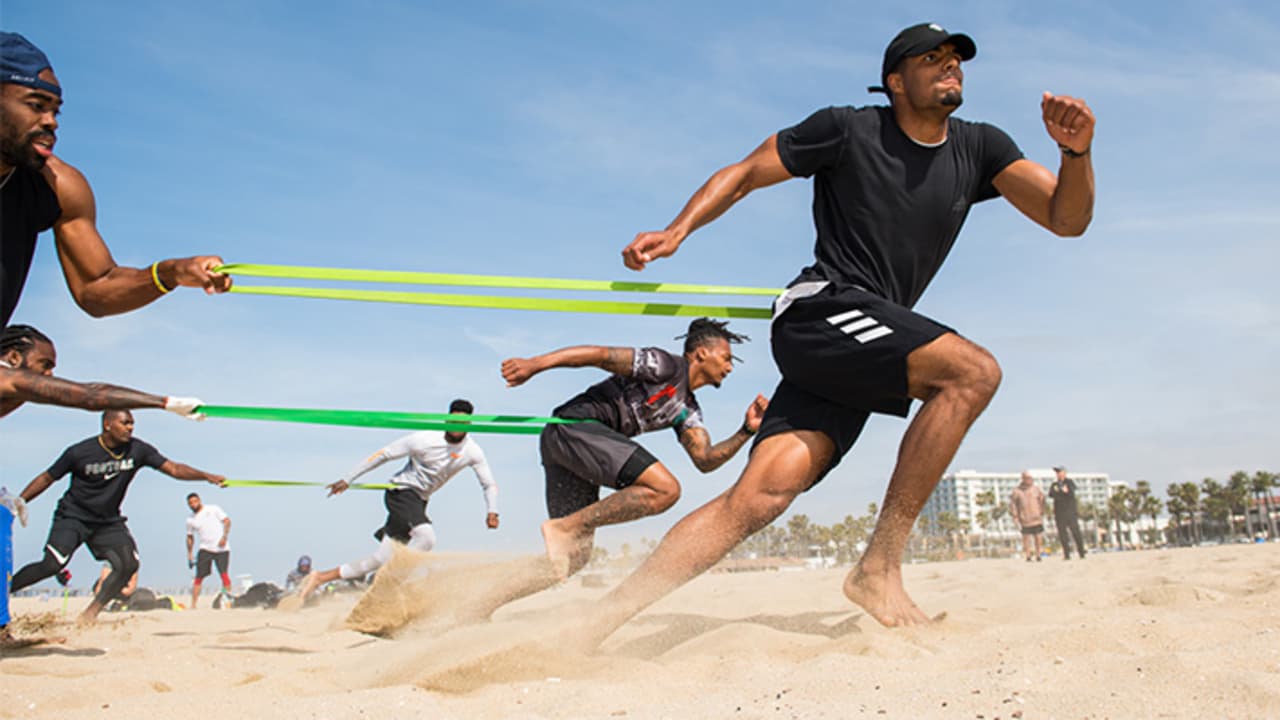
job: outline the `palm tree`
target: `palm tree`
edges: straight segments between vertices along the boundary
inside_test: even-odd
[[[1249,502],[1251,481],[1249,475],[1243,471],[1237,471],[1231,475],[1228,485],[1228,496],[1233,516],[1236,508],[1240,508],[1244,516],[1246,533],[1249,540],[1253,540],[1255,536],[1252,519],[1249,509]]]
[[[1277,486],[1279,477],[1274,473],[1258,470],[1250,480],[1250,486],[1254,495],[1259,501],[1258,506],[1259,510],[1265,513],[1265,519],[1269,532],[1269,538],[1275,539],[1280,536],[1277,532],[1277,521],[1274,515],[1274,509],[1272,503],[1272,489]]]
[[[1219,538],[1225,541],[1228,534],[1232,532],[1230,520],[1231,506],[1227,488],[1212,478],[1205,477],[1201,483],[1201,490],[1204,496],[1204,500],[1202,505],[1204,514],[1219,527]]]
[[[1173,531],[1177,542],[1184,545],[1188,543],[1185,536],[1186,534],[1182,519],[1186,512],[1186,506],[1177,494],[1177,486],[1172,484],[1167,489],[1167,493],[1170,497],[1165,502],[1166,509],[1170,516],[1170,527]]]
[[[789,543],[788,554],[793,557],[807,557],[809,546],[813,544],[813,527],[806,514],[798,514],[791,517],[787,523],[787,528]]]
[[[1171,487],[1176,489],[1177,496],[1189,519],[1191,528],[1192,542],[1198,544],[1202,539],[1202,525],[1200,516],[1203,509],[1200,486],[1194,482],[1188,481]]]
[[[955,512],[945,511],[938,514],[935,525],[938,532],[949,540],[953,552],[958,550],[958,536],[962,531],[965,526]]]
[[[1116,545],[1123,549],[1125,545],[1123,523],[1129,520],[1128,511],[1129,498],[1134,492],[1127,487],[1121,486],[1116,488],[1108,499],[1107,506],[1110,516],[1115,523],[1116,531]]]

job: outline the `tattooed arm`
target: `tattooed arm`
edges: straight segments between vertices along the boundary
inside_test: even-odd
[[[731,458],[757,431],[768,404],[768,400],[759,394],[748,409],[742,426],[733,434],[719,443],[712,445],[707,431],[702,427],[693,427],[687,429],[679,435],[679,440],[698,470],[704,473],[708,473],[720,467]]]
[[[127,388],[100,383],[78,383],[28,371],[0,369],[0,402],[31,402],[94,410],[146,408],[165,408],[166,398]]]
[[[628,377],[632,374],[635,352],[632,348],[582,345],[564,348],[531,358],[514,358],[502,361],[501,372],[509,387],[521,385],[534,375],[545,370],[557,367],[576,367],[593,366],[598,367],[612,374]]]

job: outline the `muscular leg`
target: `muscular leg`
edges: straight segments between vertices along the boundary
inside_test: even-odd
[[[596,612],[578,630],[577,644],[583,649],[594,649],[617,628],[642,610],[712,566],[744,539],[776,519],[802,491],[810,487],[828,465],[834,446],[826,434],[814,431],[795,431],[767,437],[753,450],[750,460],[741,477],[731,488],[678,522],[640,567],[602,600]]]
[[[603,499],[566,516],[547,520],[541,528],[549,559],[554,567],[562,570],[561,576],[566,577],[575,573],[588,563],[593,543],[595,530],[603,526],[621,523],[664,512],[678,501],[681,487],[675,477],[660,463],[653,463],[641,473],[631,485],[612,493]]]
[[[986,350],[950,332],[913,351],[907,358],[909,391],[912,397],[925,401],[905,433],[876,526],[865,553],[845,580],[844,593],[886,627],[928,623],[928,619],[906,593],[901,579],[901,560],[911,529],[922,508],[954,456],[966,432],[991,400],[1001,380],[998,364]]]
[[[42,560],[25,566],[12,576],[10,584],[10,592],[15,593],[23,589],[55,575],[64,567],[71,556],[70,552],[64,553],[62,559],[56,556],[50,546],[46,545]]]
[[[108,562],[111,572],[102,580],[97,595],[80,615],[80,623],[93,623],[101,611],[129,582],[138,571],[140,567],[135,547],[131,543],[127,545],[117,545],[104,550],[102,559]]]

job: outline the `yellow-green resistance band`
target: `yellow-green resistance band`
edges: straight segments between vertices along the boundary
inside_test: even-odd
[[[228,479],[224,481],[224,487],[327,487],[330,483],[307,481],[261,480],[251,479]],[[348,489],[373,490],[380,490],[393,489],[399,486],[392,484],[373,484],[350,484]]]
[[[735,319],[770,319],[772,314],[770,308],[580,300],[491,296],[317,288],[233,285],[231,293],[340,300],[441,306],[585,313],[693,317],[713,317]]]
[[[563,418],[511,415],[476,415],[348,410],[281,408],[204,405],[197,409],[208,417],[345,426],[508,434],[539,434],[545,424],[571,424],[587,421]]]
[[[487,275],[331,268],[263,264],[231,263],[215,268],[215,272],[244,276],[334,281],[530,289],[698,294],[763,296],[773,297],[781,293],[783,289],[733,286],[619,281],[603,281]]]
[[[267,286],[247,286],[236,284],[230,292],[245,294],[441,306],[585,313],[694,317],[704,316],[737,319],[770,319],[770,308],[564,299],[325,288]],[[572,290],[698,294],[723,294],[776,296],[781,289],[687,284],[579,280],[437,273],[346,269],[254,264],[226,264],[215,270],[233,275],[310,280],[420,284],[552,290]]]

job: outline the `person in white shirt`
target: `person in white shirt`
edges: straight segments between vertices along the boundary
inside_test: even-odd
[[[219,506],[202,504],[199,494],[192,493],[187,496],[187,503],[193,514],[186,522],[186,541],[188,565],[195,568],[195,577],[193,583],[191,609],[196,608],[203,580],[210,574],[212,567],[216,564],[222,584],[222,591],[229,596],[231,592],[231,580],[228,572],[230,550],[228,539],[232,521]],[[193,560],[193,547],[197,552]]]
[[[375,553],[363,559],[324,571],[312,572],[301,585],[298,596],[305,599],[319,586],[336,580],[361,578],[378,569],[389,560],[397,541],[413,549],[425,552],[433,549],[436,537],[427,511],[427,500],[463,468],[472,467],[483,491],[486,507],[486,527],[497,530],[499,523],[497,504],[498,488],[480,446],[464,432],[422,431],[400,438],[372,455],[340,480],[327,486],[329,496],[340,494],[357,478],[391,460],[408,457],[406,464],[389,482],[397,487],[384,491],[384,503],[388,513],[384,525],[373,534],[381,542]],[[450,404],[449,413],[471,415],[475,409],[468,400],[457,399]]]

